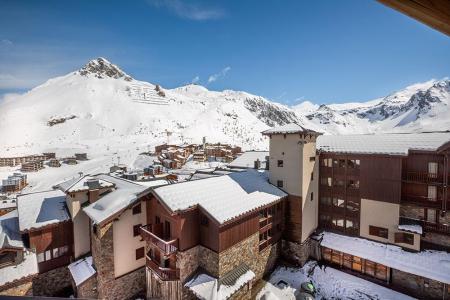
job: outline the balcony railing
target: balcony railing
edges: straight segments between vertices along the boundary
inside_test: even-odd
[[[171,280],[178,280],[180,275],[180,269],[164,268],[160,266],[147,254],[146,257],[146,266],[149,268],[158,275],[161,279],[166,281]]]
[[[149,225],[141,226],[140,231],[141,237],[145,240],[150,242],[161,250],[164,255],[169,255],[177,252],[178,248],[178,239],[166,240],[160,236],[161,234],[161,230],[157,230],[158,228],[152,224],[147,224]]]
[[[418,225],[422,226],[423,231],[426,232],[431,232],[443,234],[450,235],[450,226],[446,224],[441,224],[429,222],[422,220],[413,219],[404,217],[400,217],[400,224],[405,225]]]
[[[415,204],[415,205],[423,207],[438,208],[442,206],[442,202],[441,198],[430,198],[425,196],[407,195],[402,195],[401,202],[406,203]]]
[[[443,178],[442,174],[438,174],[425,172],[407,172],[406,174],[406,178],[404,178],[408,181],[418,182],[433,183],[441,183],[443,182]]]

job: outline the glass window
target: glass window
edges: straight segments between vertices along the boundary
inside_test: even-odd
[[[55,258],[59,257],[59,248],[54,248],[53,251],[53,257]]]
[[[141,228],[142,224],[136,224],[138,225],[134,225],[133,228],[133,237],[139,236],[140,234],[140,226]]]
[[[133,215],[138,214],[142,213],[141,212],[141,205],[139,202],[139,204],[133,207],[132,209],[132,213]]]
[[[338,162],[339,168],[345,168],[346,164],[346,160],[344,159],[339,159]]]
[[[358,189],[359,187],[359,180],[355,180],[351,179],[350,181],[349,179],[349,183],[348,185],[351,189],[352,188]]]
[[[44,253],[38,253],[37,256],[37,262],[40,263],[45,261],[45,258]]]
[[[144,256],[145,251],[144,247],[142,247],[135,250],[135,256],[136,260],[143,258]]]
[[[277,187],[283,187],[283,181],[282,180],[278,180],[277,183]]]
[[[68,251],[68,246],[64,246],[59,248],[59,252],[60,256],[65,255]]]
[[[436,201],[437,199],[437,187],[435,186],[429,185],[428,188],[428,200],[431,201]]]
[[[355,212],[359,211],[360,204],[358,199],[350,198],[350,196],[347,200],[347,206],[346,206],[348,211]]]
[[[342,207],[342,209],[345,205],[345,200],[337,197],[334,197],[333,200],[333,206],[338,207]]]
[[[47,250],[46,252],[45,250],[45,260],[47,261],[52,259],[51,254],[51,250]]]
[[[322,166],[329,167],[333,166],[332,165],[332,159],[330,158],[325,158],[321,160]]]
[[[428,172],[430,177],[435,178],[437,177],[438,171],[438,163],[436,162],[429,162],[428,165]]]
[[[331,206],[331,198],[326,196],[322,196],[320,199],[320,203],[323,205],[327,206]]]
[[[352,267],[353,270],[361,272],[362,270],[361,258],[353,256],[353,260]]]
[[[355,169],[359,168],[360,164],[360,160],[358,159],[350,159],[352,160],[348,160],[348,164],[347,164],[349,168],[351,168]]]
[[[351,269],[352,267],[352,255],[346,254],[344,252],[343,259],[343,265],[348,268]]]
[[[387,267],[383,265],[379,264],[376,264],[376,273],[375,277],[382,280],[387,280]]]
[[[434,209],[426,209],[426,221],[432,223],[436,223],[436,210]]]
[[[341,179],[335,179],[334,182],[334,186],[342,187],[345,186],[345,180]]]
[[[388,230],[389,229],[380,227],[369,225],[369,234],[375,236],[387,239],[388,237]]]
[[[277,163],[278,168],[279,167],[283,167],[283,160],[278,160]]]

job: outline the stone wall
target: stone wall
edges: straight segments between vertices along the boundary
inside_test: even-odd
[[[49,271],[42,274],[38,274],[32,281],[33,285],[33,296],[54,296],[59,295],[65,291],[72,289],[71,276],[68,268],[65,266],[63,267],[57,268]]]
[[[77,297],[79,298],[94,299],[98,298],[97,285],[97,279],[96,275],[95,275],[88,279],[79,286],[77,288]]]
[[[91,234],[92,242],[91,246],[93,259],[97,272],[97,285],[98,297],[102,299],[129,299],[138,294],[142,293],[145,289],[145,266],[117,278],[115,278],[114,271],[114,260],[113,237],[113,228],[112,223],[109,223],[104,226],[97,229],[97,234],[93,233]]]
[[[0,288],[0,296],[32,296],[33,294],[32,279],[34,277],[30,277],[19,281],[15,282],[12,284],[5,285],[1,287]]]
[[[250,269],[254,270],[254,266],[255,262],[259,260],[257,257],[259,251],[258,247],[259,243],[259,233],[257,233],[252,235],[248,238],[236,244],[228,249],[224,251],[219,254],[219,277],[231,271],[242,263],[246,263],[250,268]]]
[[[201,246],[199,246],[199,254],[198,252],[199,266],[201,267],[211,274],[212,276],[217,277],[219,276],[219,257],[218,253],[211,250],[205,247]]]
[[[176,257],[176,265],[180,270],[180,281],[183,282],[198,268],[199,264],[199,250],[200,246],[197,246],[182,252],[177,252]]]
[[[445,288],[443,283],[408,273],[403,272],[398,270],[392,269],[392,285],[397,288],[406,293],[418,298],[423,299],[448,299],[449,295],[443,295]]]
[[[282,240],[282,256],[285,260],[298,265],[303,266],[310,256],[312,244],[311,246],[311,239],[309,238],[300,244],[291,242],[286,240]]]

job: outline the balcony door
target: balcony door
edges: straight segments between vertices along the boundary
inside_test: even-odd
[[[165,221],[164,224],[163,237],[166,241],[167,240],[171,237],[171,226],[169,221]]]
[[[429,177],[433,178],[437,178],[438,172],[438,163],[436,162],[429,162],[428,165],[428,169]]]

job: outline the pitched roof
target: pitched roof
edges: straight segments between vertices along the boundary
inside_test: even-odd
[[[228,166],[234,168],[254,168],[254,162],[259,159],[261,163],[261,169],[264,169],[266,165],[266,156],[270,156],[268,151],[247,151],[242,154],[230,163],[229,164]]]
[[[284,125],[271,128],[262,132],[263,135],[276,134],[285,134],[304,133],[314,133],[318,134],[318,133],[310,129],[308,129],[300,125],[293,123],[289,123]]]
[[[0,249],[14,248],[18,248],[22,249],[24,247],[19,230],[19,222],[18,217],[17,210],[14,210],[0,217]]]
[[[93,261],[92,256],[88,256],[88,257],[83,258],[76,261],[72,263],[68,266],[68,268],[75,283],[77,287],[78,286],[97,273],[93,266]]]
[[[418,150],[435,151],[441,146],[450,140],[450,132],[434,132],[430,133],[393,134],[374,134],[352,135],[323,135],[318,137],[316,145],[317,149],[325,152],[346,153],[371,154],[407,155],[409,150]]]
[[[23,259],[19,264],[15,264],[0,268],[0,287],[8,283],[11,283],[17,280],[30,276],[34,275],[38,273],[38,265],[36,255],[33,251],[25,251]]]
[[[279,200],[288,195],[269,183],[265,173],[258,172],[254,170],[248,170],[244,172],[238,172],[216,177],[179,183],[154,189],[156,196],[168,206],[173,212],[182,211],[198,205],[204,209],[217,221],[221,224],[234,218]]]
[[[136,202],[138,198],[150,192],[150,188],[131,181],[104,174],[95,175],[94,177],[114,184],[115,188],[111,191],[102,196],[99,200],[91,204],[83,209],[94,223],[99,224],[116,214],[119,213]]]
[[[19,218],[19,225],[20,231],[24,231],[32,229],[39,228],[49,225],[65,221],[70,219],[70,216],[66,206],[66,196],[61,190],[52,190],[50,191],[39,192],[21,195],[18,195],[17,200],[17,207]]]
[[[88,183],[90,180],[95,179],[93,176],[86,175],[76,178],[74,178],[58,184],[58,185],[55,186],[64,192],[72,192],[87,191],[89,190]],[[99,180],[99,184],[101,188],[113,187],[114,185],[111,183],[103,180]]]

